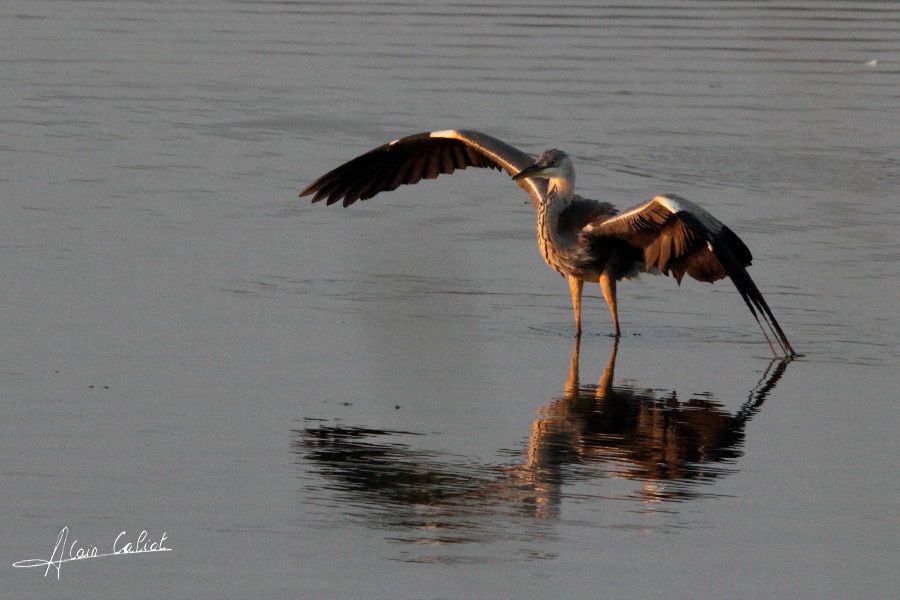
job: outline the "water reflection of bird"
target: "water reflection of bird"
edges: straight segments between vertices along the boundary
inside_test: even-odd
[[[635,496],[648,500],[680,499],[697,494],[688,484],[711,480],[723,471],[719,464],[739,458],[746,423],[757,411],[783,374],[787,361],[773,361],[748,399],[734,415],[722,409],[720,404],[708,398],[694,398],[682,404],[675,391],[661,396],[653,391],[613,384],[618,344],[614,344],[605,369],[595,386],[581,386],[579,380],[579,340],[576,339],[563,395],[539,410],[539,418],[533,422],[527,451],[526,472],[541,472],[576,462],[582,464],[599,463],[608,465],[610,475],[644,482]],[[662,482],[676,483],[670,490]]]
[[[328,205],[340,201],[346,206],[407,184],[472,166],[504,169],[529,194],[537,214],[536,227],[539,250],[547,263],[568,279],[577,333],[581,333],[581,296],[584,281],[598,282],[611,314],[616,337],[620,335],[615,283],[643,271],[671,275],[680,283],[684,275],[711,283],[729,276],[776,353],[762,322],[766,324],[785,355],[794,356],[794,351],[765,300],[745,268],[751,264],[752,254],[738,236],[703,208],[674,194],[661,195],[621,213],[608,203],[582,198],[574,193],[575,175],[573,161],[561,150],[549,150],[535,158],[495,138],[475,131],[452,130],[421,133],[395,140],[347,162],[312,182],[300,195],[314,194],[313,203],[324,199]]]
[[[730,469],[724,465],[740,457],[746,425],[781,378],[788,361],[773,361],[745,403],[732,415],[709,397],[680,402],[675,392],[664,394],[613,385],[617,348],[616,343],[597,385],[581,386],[579,380],[579,342],[576,338],[563,394],[538,410],[521,461],[494,465],[449,462],[436,451],[420,451],[391,439],[416,434],[340,426],[321,426],[295,430],[294,449],[303,460],[310,462],[331,487],[348,496],[353,506],[368,505],[381,523],[405,529],[411,526],[453,530],[458,537],[464,529],[478,536],[478,516],[486,512],[550,518],[557,515],[566,484],[608,478],[639,482],[638,488],[624,497],[655,503],[703,496],[702,487]]]

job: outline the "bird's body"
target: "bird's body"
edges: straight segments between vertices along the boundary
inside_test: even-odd
[[[673,194],[659,195],[646,202],[620,213],[611,204],[583,198],[574,193],[575,174],[572,160],[561,150],[549,150],[534,158],[497,139],[478,132],[462,130],[445,130],[412,135],[386,144],[356,158],[322,176],[301,192],[301,196],[314,193],[313,202],[325,199],[327,205],[342,200],[345,206],[406,184],[471,166],[504,169],[529,195],[535,209],[538,248],[547,264],[568,279],[576,324],[576,333],[581,334],[581,296],[584,282],[598,282],[611,313],[616,336],[620,335],[615,283],[644,271],[672,275],[680,283],[685,273],[700,281],[713,282],[729,275],[757,322],[765,321],[783,352],[791,356],[796,354],[745,268],[753,258],[745,244],[728,228],[700,206]]]
[[[618,247],[614,244],[592,245],[585,233],[586,228],[614,217],[619,213],[611,204],[583,198],[577,195],[567,199],[551,192],[546,203],[537,210],[536,225],[538,247],[547,264],[564,276],[573,276],[584,281],[598,281],[604,270],[610,269],[616,273],[616,279],[639,275],[640,252],[629,246]]]

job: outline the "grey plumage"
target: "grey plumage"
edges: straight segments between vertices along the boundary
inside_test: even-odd
[[[774,353],[775,349],[766,332],[766,325],[784,354],[797,356],[762,295],[745,269],[753,259],[750,251],[740,238],[703,208],[674,194],[661,195],[621,213],[609,204],[574,195],[575,172],[571,159],[561,150],[549,150],[535,158],[495,138],[476,131],[448,130],[420,133],[395,140],[351,160],[320,177],[301,192],[301,196],[313,194],[313,202],[324,200],[328,205],[340,201],[346,206],[405,185],[470,167],[503,169],[528,193],[536,212],[537,245],[547,264],[569,279],[577,332],[581,332],[580,304],[583,281],[598,281],[610,309],[616,336],[620,335],[616,298],[616,282],[641,272],[655,272],[673,276],[679,284],[685,274],[700,281],[713,282],[729,276],[761,328]]]

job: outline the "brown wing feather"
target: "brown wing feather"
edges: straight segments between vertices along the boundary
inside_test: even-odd
[[[698,280],[711,283],[728,275],[765,334],[761,319],[767,324],[784,351],[791,356],[796,355],[770,308],[746,270],[752,261],[752,253],[736,234],[702,208],[678,196],[656,196],[648,202],[605,221],[587,226],[583,235],[589,236],[591,244],[601,252],[604,245],[623,242],[643,251],[645,269],[672,275],[679,283],[685,273]]]
[[[712,252],[705,248],[703,248],[685,257],[672,267],[673,273],[680,283],[681,277],[675,274],[677,269],[681,271],[682,276],[685,272],[693,278],[699,281],[711,283],[724,278],[727,274],[722,265]]]
[[[345,207],[359,200],[365,200],[382,192],[391,191],[404,184],[413,184],[423,179],[432,179],[440,175],[471,167],[502,169],[512,176],[532,163],[533,158],[495,138],[474,131],[453,130],[441,132],[427,132],[411,135],[374,149],[343,164],[320,177],[301,192],[300,197],[314,193],[313,202],[324,200],[328,205],[341,201]],[[545,192],[545,182],[530,180],[517,182],[528,192],[536,207]]]
[[[707,244],[715,239],[731,248],[733,254],[743,266],[748,266],[752,259],[750,251],[736,235],[700,207],[681,198],[656,197],[644,204],[627,211],[616,217],[591,226],[588,231],[590,236],[600,238],[615,238],[626,242],[643,252],[644,268],[672,276],[680,283],[685,273],[700,281],[711,282],[724,278],[727,273]],[[672,207],[680,209],[673,212]]]
[[[391,191],[404,184],[413,184],[423,179],[432,179],[441,174],[449,174],[457,169],[472,166],[485,166],[500,169],[497,163],[475,164],[466,153],[457,154],[453,146],[464,146],[463,142],[453,139],[429,137],[429,132],[405,138],[399,142],[383,145],[345,163],[320,177],[301,192],[301,197],[314,193],[313,202],[324,200],[330,205],[341,200],[346,207],[359,200],[364,200],[382,192]]]

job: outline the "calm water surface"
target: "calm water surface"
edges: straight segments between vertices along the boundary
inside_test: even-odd
[[[303,597],[326,598],[686,597],[877,598],[896,595],[900,530],[898,425],[900,160],[900,8],[893,2],[772,2],[568,3],[551,9],[538,2],[8,2],[0,6],[0,262],[2,266],[0,360],[0,581],[9,598]],[[803,359],[775,363],[733,287],[647,277],[619,288],[624,337],[616,346],[599,290],[587,289],[585,336],[574,348],[568,290],[535,251],[532,208],[521,191],[495,172],[468,172],[407,188],[346,210],[298,201],[296,192],[328,168],[402,134],[453,126],[484,130],[531,152],[562,147],[577,161],[579,193],[625,206],[669,190],[701,203],[738,232],[754,251],[753,275]],[[64,525],[78,544],[109,552],[119,532],[166,534],[173,552],[65,563],[56,576],[10,566],[26,558],[48,558]]]

